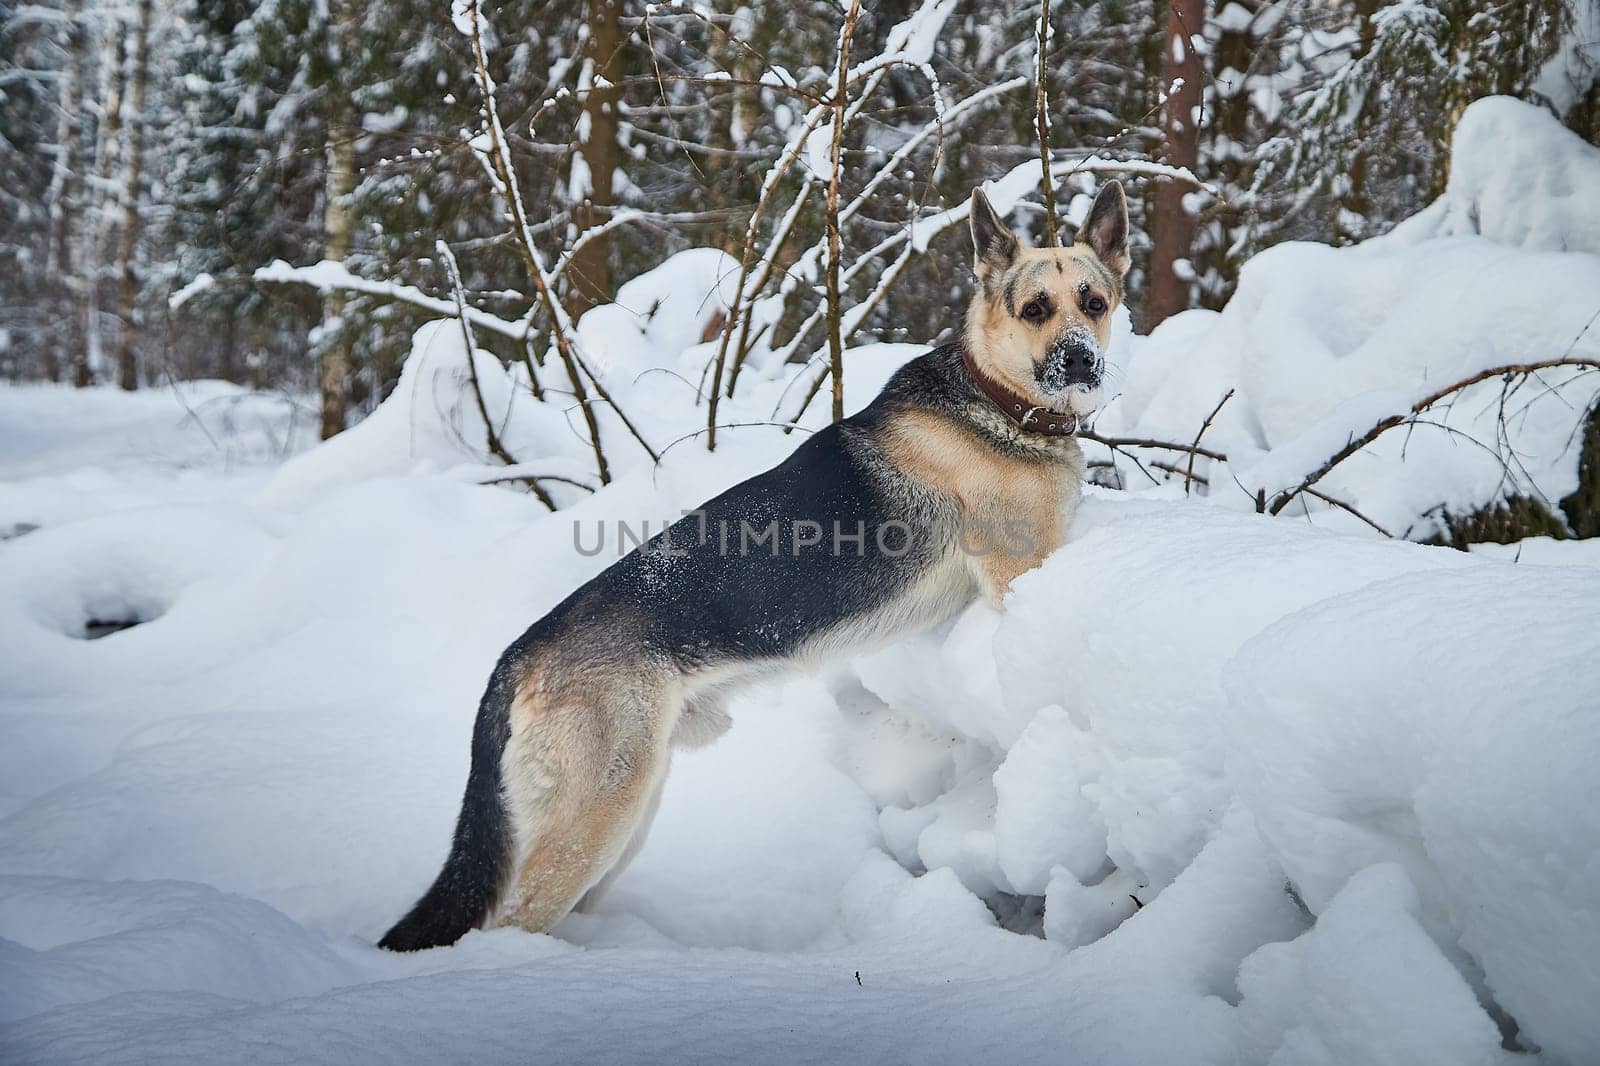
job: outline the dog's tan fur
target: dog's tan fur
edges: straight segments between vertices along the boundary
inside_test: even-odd
[[[886,441],[886,454],[903,472],[954,500],[964,541],[962,557],[986,599],[998,610],[1013,578],[1037,566],[1059,546],[1078,499],[1084,466],[1080,448],[1069,438],[1033,438],[1028,442],[1045,457],[1004,455],[984,446],[970,429],[933,412],[910,411],[897,418]]]

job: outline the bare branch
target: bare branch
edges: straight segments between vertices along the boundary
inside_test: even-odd
[[[1418,400],[1405,413],[1392,415],[1379,420],[1363,434],[1350,440],[1293,488],[1278,492],[1267,509],[1270,514],[1277,515],[1297,496],[1307,491],[1343,461],[1364,448],[1390,429],[1416,421],[1418,416],[1438,402],[1480,382],[1508,375],[1526,375],[1550,368],[1566,366],[1600,369],[1600,360],[1581,358],[1564,357],[1554,360],[1500,366],[1480,371]]]
[[[485,403],[476,364],[476,344],[466,312],[466,300],[460,277],[458,265],[452,252],[443,240],[438,240],[435,245],[445,264],[458,310],[457,319],[462,332],[472,392],[485,429],[486,443],[490,451],[508,466],[515,466],[519,463],[508,451],[500,439]],[[534,477],[527,476],[517,479],[524,481],[539,500],[552,512],[557,509],[553,500]]]
[[[1055,206],[1055,195],[1052,181],[1050,151],[1050,121],[1048,107],[1046,56],[1050,34],[1050,0],[1041,0],[1041,10],[1036,26],[1037,59],[1035,89],[1035,118],[1041,168],[1041,194],[1046,216],[1044,247],[1059,247],[1058,223]]]

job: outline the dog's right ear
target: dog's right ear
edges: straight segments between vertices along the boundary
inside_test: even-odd
[[[972,191],[970,220],[974,251],[974,271],[980,283],[987,287],[999,279],[1016,258],[1020,246],[1018,239],[998,215],[980,188],[976,188]]]

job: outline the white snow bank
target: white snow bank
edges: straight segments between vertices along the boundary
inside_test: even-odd
[[[1244,264],[1236,294],[1222,312],[1192,311],[1172,317],[1130,347],[1125,386],[1096,423],[1101,433],[1190,443],[1227,390],[1235,390],[1205,434],[1203,445],[1228,455],[1226,464],[1200,458],[1193,469],[1208,482],[1201,490],[1239,510],[1254,510],[1257,493],[1290,490],[1353,439],[1440,389],[1482,370],[1562,358],[1600,359],[1600,154],[1532,106],[1496,97],[1470,106],[1456,134],[1449,193],[1393,234],[1347,249],[1295,242],[1272,247]],[[1600,372],[1559,367],[1509,388],[1492,378],[1429,410],[1425,425],[1390,430],[1316,485],[1397,536],[1424,539],[1443,529],[1443,520],[1517,493],[1543,500],[1552,510],[1576,487],[1581,422],[1600,395]],[[1338,529],[1371,532],[1360,520],[1322,501],[1302,496],[1289,512]],[[1151,483],[1144,472],[1120,458],[1122,481],[1132,489]],[[1182,454],[1141,452],[1148,459],[1184,462]]]
[[[585,352],[614,385],[624,388],[637,382],[638,376],[652,370],[677,370],[684,352],[710,340],[708,332],[719,331],[738,288],[739,262],[717,248],[693,248],[674,254],[656,267],[620,286],[612,302],[589,309],[576,324]]]
[[[0,540],[36,527],[158,503],[204,504],[239,497],[281,461],[316,442],[315,410],[299,398],[254,392],[224,382],[195,381],[130,393],[111,387],[76,389],[61,385],[0,383]]]
[[[1597,1046],[1593,1005],[1600,982],[1599,788],[1591,759],[1600,751],[1600,695],[1592,669],[1600,657],[1600,575],[1589,569],[1490,566],[1410,575],[1373,584],[1290,615],[1255,637],[1230,663],[1225,678],[1229,777],[1310,907],[1319,912],[1352,876],[1377,861],[1404,865],[1421,892],[1424,917],[1447,947],[1459,946],[1483,971],[1488,988],[1540,1046],[1573,1062],[1582,1061]]]
[[[0,545],[0,1057],[8,1062],[317,1061],[703,1061],[1342,1063],[1499,1062],[1513,1021],[1527,1061],[1573,1066],[1600,1046],[1600,805],[1598,801],[1600,584],[1588,546],[1539,541],[1470,555],[1375,539],[1354,518],[1318,505],[1276,520],[1241,512],[1424,386],[1503,361],[1600,352],[1600,334],[1582,332],[1600,288],[1600,256],[1541,245],[1550,225],[1585,210],[1590,156],[1553,147],[1546,207],[1518,216],[1487,142],[1495,131],[1560,140],[1491,100],[1457,139],[1460,179],[1434,228],[1342,250],[1290,244],[1253,259],[1228,310],[1179,315],[1134,347],[1125,390],[1098,428],[1187,442],[1227,388],[1238,389],[1205,438],[1231,459],[1197,463],[1211,502],[1092,493],[1063,549],[1017,583],[1003,616],[978,605],[945,627],[816,676],[775,680],[737,698],[732,731],[711,749],[678,755],[649,842],[596,912],[568,917],[550,936],[478,930],[450,949],[399,958],[370,945],[437,872],[457,809],[477,695],[501,647],[614,556],[584,554],[597,524],[659,522],[780,459],[802,439],[759,424],[794,408],[817,369],[751,360],[714,455],[693,444],[705,411],[690,405],[728,278],[726,257],[702,250],[671,259],[579,324],[597,371],[666,460],[652,465],[611,410],[595,405],[616,480],[595,494],[551,482],[564,510],[552,516],[531,496],[475,484],[494,474],[468,368],[505,443],[530,472],[594,480],[570,396],[533,400],[522,373],[469,348],[452,321],[421,328],[397,390],[365,423],[285,465],[260,492],[259,425],[211,423],[202,449],[173,395],[0,389],[26,429],[1,449],[0,515],[45,526]],[[1551,373],[1509,398],[1512,474],[1447,432],[1387,436],[1320,486],[1398,532],[1424,535],[1441,513],[1521,490],[1556,498],[1573,482],[1572,425],[1596,384]],[[858,410],[917,346],[873,344],[847,352],[845,410]],[[1438,416],[1461,433],[1496,429],[1500,384],[1489,382]],[[93,642],[77,638],[89,617],[120,614],[143,624]],[[119,452],[144,433],[171,444]],[[233,471],[214,456],[256,456]]]
[[[394,391],[366,419],[317,448],[287,462],[260,495],[261,504],[278,508],[297,508],[321,497],[335,487],[378,477],[492,463],[483,414],[486,410],[504,446],[519,458],[571,450],[573,433],[558,406],[536,402],[517,376],[486,351],[476,350],[471,368],[467,362],[465,339],[458,322],[439,320],[418,328]],[[474,370],[484,407],[481,412],[471,384]]]
[[[1573,134],[1549,110],[1505,95],[1476,100],[1465,109],[1451,139],[1451,164],[1445,193],[1428,208],[1397,226],[1387,241],[1404,243],[1457,234],[1479,234],[1496,243],[1531,250],[1600,253],[1600,150]]]
[[[1502,1051],[1494,1024],[1479,1008],[1467,983],[1444,959],[1417,920],[1418,897],[1400,867],[1380,863],[1356,874],[1323,911],[1315,928],[1292,942],[1265,945],[1244,961],[1238,978],[1246,1060],[1333,1066],[1357,1062],[1373,1066],[1509,1066],[1522,1058]],[[1385,1041],[1373,1042],[1371,1033],[1387,1033]]]
[[[223,894],[200,884],[170,882],[113,882],[6,876],[0,882],[0,1022],[28,1017],[56,1007],[124,993],[188,992],[264,1003],[317,993],[359,978],[361,970],[338,956],[322,939],[259,902]]]
[[[1019,583],[1004,617],[976,607],[948,628],[827,676],[774,682],[736,700],[734,729],[713,748],[678,756],[650,842],[596,913],[569,917],[552,937],[477,931],[450,950],[396,958],[369,945],[438,870],[459,796],[474,705],[494,656],[519,630],[608,560],[576,552],[572,521],[664,519],[782,456],[797,440],[765,427],[712,454],[685,447],[552,517],[533,498],[421,472],[294,478],[295,506],[164,509],[42,529],[0,547],[0,587],[12,589],[0,627],[0,944],[6,1061],[491,1061],[538,1052],[560,1061],[679,1060],[1180,1062],[1390,1061],[1427,1041],[1395,1036],[1395,997],[1415,995],[1429,1047],[1460,1061],[1493,1060],[1500,1038],[1472,991],[1502,1006],[1554,1063],[1600,1036],[1575,1005],[1600,995],[1584,954],[1593,937],[1595,828],[1585,774],[1599,753],[1578,661],[1594,654],[1594,573],[1348,537],[1190,502],[1091,497],[1066,548]],[[49,604],[78,605],[87,582],[156,580],[170,601],[160,619],[94,642],[43,624]],[[1005,930],[977,894],[992,894],[1010,926],[1040,925],[1044,939]]]

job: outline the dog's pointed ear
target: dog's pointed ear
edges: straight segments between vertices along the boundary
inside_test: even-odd
[[[974,271],[980,282],[987,284],[990,279],[998,279],[1016,258],[1020,246],[1018,239],[998,215],[980,188],[976,188],[972,191],[970,220],[974,251]]]
[[[1077,240],[1089,246],[1101,260],[1119,276],[1126,276],[1131,263],[1128,247],[1129,220],[1125,195],[1120,182],[1113,180],[1104,185],[1096,196],[1085,222],[1078,233]]]

